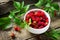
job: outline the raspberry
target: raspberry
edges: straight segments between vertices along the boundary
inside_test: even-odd
[[[43,25],[46,26],[47,26],[48,22],[47,22]]]
[[[27,14],[26,18],[30,18],[30,16],[31,15]]]
[[[29,19],[26,19],[26,22],[29,23]]]
[[[44,22],[41,22],[42,26],[44,26]]]
[[[13,32],[8,35],[12,38],[15,38],[15,34]]]
[[[21,29],[21,28],[17,26],[15,27],[14,28],[15,31],[20,31]]]
[[[45,15],[43,11],[42,13],[41,11],[40,16],[44,16]]]
[[[35,25],[33,23],[29,25],[32,27],[33,29]]]
[[[47,22],[48,22],[48,19],[44,20]]]
[[[45,19],[42,19],[41,22],[45,22]]]
[[[36,11],[35,14],[35,16],[40,16],[41,11],[40,13],[40,11]]]
[[[41,24],[40,20],[37,25],[40,26]]]
[[[33,21],[34,24],[36,24],[36,21]]]
[[[38,25],[35,25],[34,28],[37,29],[38,27]]]
[[[30,17],[34,16],[34,12],[29,12],[31,13],[28,13]]]
[[[44,18],[40,17],[40,21],[41,20]]]
[[[34,22],[36,20],[34,16],[30,18],[33,20]]]
[[[43,28],[45,26],[40,26],[39,29]]]
[[[31,13],[28,14],[31,16],[35,15],[31,12]]]
[[[36,20],[37,22],[41,20],[40,19],[39,17],[36,17]]]

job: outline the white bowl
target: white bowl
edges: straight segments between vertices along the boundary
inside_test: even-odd
[[[39,29],[35,29],[31,27],[27,28],[28,31],[34,34],[41,34],[45,32],[49,29],[50,23],[50,18],[49,14],[45,11],[41,9],[32,9],[30,10],[25,14],[24,19],[25,21],[26,16],[29,12],[38,10],[43,11],[48,18],[49,22],[48,21],[48,25],[43,28]]]

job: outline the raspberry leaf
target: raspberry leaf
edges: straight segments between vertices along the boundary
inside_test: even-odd
[[[59,40],[60,38],[60,30],[56,29],[51,29],[50,31],[45,33],[46,35],[54,40]]]
[[[13,4],[16,9],[21,9],[21,4],[18,2],[14,1],[14,4]]]
[[[9,28],[9,26],[11,23],[11,19],[8,17],[3,17],[5,18],[0,18],[0,28],[3,30],[10,28],[11,26]]]
[[[53,1],[51,0],[46,0],[46,3],[51,3]]]
[[[26,5],[25,7],[24,5],[23,11],[26,12],[27,12],[28,8],[29,10],[30,5]]]
[[[35,6],[39,7],[43,5],[44,4],[44,0],[39,0],[35,5]]]
[[[24,6],[24,0],[21,4],[21,8],[25,7]]]
[[[16,13],[20,12],[20,10],[16,10],[18,9],[10,11],[9,18],[12,18],[13,19]]]
[[[52,5],[58,12],[59,10],[59,5],[57,3],[53,3]]]
[[[20,26],[21,21],[22,22],[19,18],[15,17],[13,20],[16,24]]]
[[[47,2],[46,7],[50,7],[51,5],[52,4],[48,3]]]

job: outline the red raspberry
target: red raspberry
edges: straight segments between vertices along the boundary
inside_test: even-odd
[[[29,18],[27,16],[25,20],[29,20]]]
[[[40,11],[36,11],[35,14],[35,16],[40,16],[41,11],[40,13]]]
[[[48,22],[48,19],[44,20],[47,22]]]
[[[29,23],[29,20],[26,20],[27,23]]]
[[[43,16],[43,19],[48,19],[47,16]]]
[[[41,17],[43,17],[45,20],[46,16],[47,15],[45,15]]]
[[[44,16],[45,15],[44,12],[41,11],[40,16]]]
[[[25,20],[28,24],[29,22],[29,18],[26,18]]]
[[[48,22],[47,22],[43,25],[46,26],[47,26]]]
[[[33,24],[30,24],[31,27],[34,28],[35,24],[31,23]]]
[[[36,24],[36,21],[33,21],[34,24]]]
[[[35,25],[34,28],[37,29],[38,27],[38,25]]]
[[[41,22],[42,26],[44,26],[44,22]]]
[[[32,16],[35,14],[31,12],[30,11],[29,15]]]
[[[15,38],[15,34],[13,32],[8,35],[12,38]]]
[[[43,28],[45,26],[40,26],[39,29]]]
[[[28,14],[27,13],[26,18],[30,18],[30,15]]]
[[[31,13],[28,13],[30,17],[34,16],[34,12],[29,12]]]
[[[14,28],[15,31],[20,31],[22,29],[20,27],[16,26]]]
[[[40,26],[38,25],[42,25],[41,24],[40,20],[37,25]]]
[[[39,17],[36,17],[36,20],[37,22],[41,20],[40,19]]]
[[[31,18],[34,22],[36,20],[34,16],[31,17]]]
[[[41,22],[46,22],[46,20],[44,19],[42,19]]]
[[[44,18],[40,17],[40,21],[41,20]]]
[[[38,27],[34,26],[35,29],[38,29],[36,28]]]

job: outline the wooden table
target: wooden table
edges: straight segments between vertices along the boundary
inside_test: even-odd
[[[44,34],[38,35],[35,35],[29,32],[25,29],[22,29],[21,32],[16,32],[12,27],[11,29],[4,31],[0,30],[0,40],[53,40],[49,38]],[[49,27],[55,28],[60,27],[60,18],[56,17],[58,18],[56,18],[52,21],[51,22],[51,26]],[[9,33],[12,33],[10,32],[14,32],[16,36],[16,38],[12,39],[9,37]],[[58,4],[60,3],[59,1]],[[10,10],[9,9],[9,11],[10,11]],[[59,15],[59,17],[60,17],[60,16]],[[56,21],[56,19],[57,19],[57,20]]]

